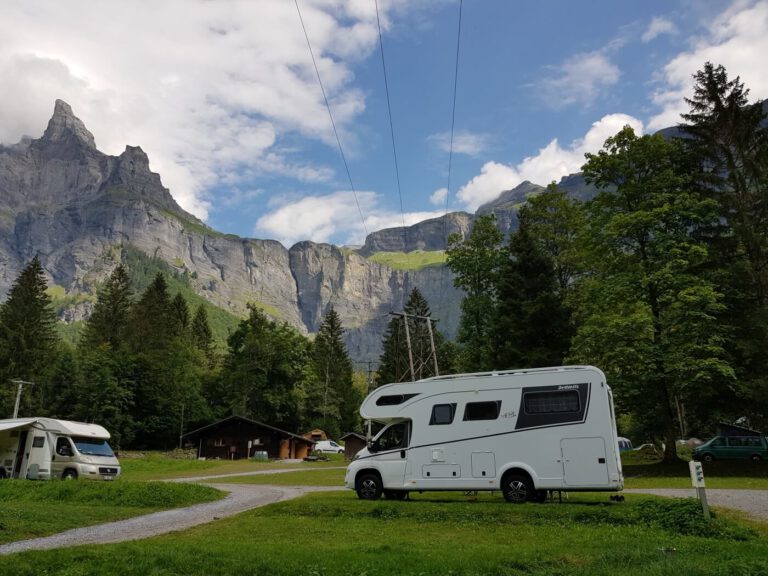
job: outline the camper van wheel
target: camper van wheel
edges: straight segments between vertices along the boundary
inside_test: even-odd
[[[379,499],[382,493],[382,483],[380,477],[377,475],[372,473],[368,473],[358,477],[356,490],[357,494],[360,499],[375,500]]]
[[[62,473],[62,480],[76,480],[78,477],[76,470],[68,469]]]
[[[714,456],[710,453],[706,453],[701,456],[702,461],[707,462],[713,462],[714,460]]]
[[[534,488],[530,478],[521,474],[510,474],[503,479],[502,486],[502,491],[506,501],[514,503],[521,503],[535,499]]]
[[[761,457],[759,454],[755,454],[751,456],[751,458],[752,462],[757,463],[758,463],[761,461]]]

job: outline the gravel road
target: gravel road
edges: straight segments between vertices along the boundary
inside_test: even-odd
[[[30,550],[40,550],[79,545],[113,543],[141,539],[185,529],[265,505],[295,498],[309,492],[341,490],[341,487],[315,487],[232,484],[211,484],[215,488],[228,492],[226,497],[218,501],[164,511],[115,522],[74,529],[47,537],[14,542],[0,546],[0,555]],[[768,490],[741,490],[707,489],[709,504],[741,510],[760,520],[768,521]],[[627,489],[624,494],[647,494],[669,497],[695,497],[695,489]],[[193,481],[204,482],[213,478],[255,475],[250,473],[178,479],[173,481]],[[255,474],[269,474],[290,472],[295,470],[286,469],[259,472]]]
[[[710,505],[731,508],[745,512],[759,520],[768,521],[768,490],[741,490],[719,489],[706,489],[707,500]],[[627,489],[622,492],[628,494],[635,493],[671,497],[696,497],[696,489]]]
[[[47,537],[14,542],[0,546],[0,555],[30,550],[40,550],[79,545],[112,543],[140,539],[186,529],[261,506],[298,497],[306,493],[317,491],[341,490],[337,487],[290,487],[263,485],[217,484],[210,486],[230,493],[224,498],[217,501],[140,516],[125,520],[74,529]]]

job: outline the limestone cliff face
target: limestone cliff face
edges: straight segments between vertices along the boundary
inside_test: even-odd
[[[195,290],[216,305],[242,315],[251,301],[275,319],[285,321],[307,334],[316,331],[328,307],[333,304],[348,330],[347,341],[354,360],[376,359],[390,310],[400,310],[412,287],[419,287],[432,305],[441,329],[451,338],[455,333],[461,294],[452,287],[452,277],[444,267],[401,272],[370,261],[358,253],[326,244],[301,242],[289,250],[276,241],[250,239],[220,234],[180,208],[162,183],[158,174],[150,172],[148,156],[138,147],[128,146],[119,157],[99,153],[91,134],[66,103],[57,100],[54,113],[42,138],[0,148],[0,294],[2,298],[25,264],[37,253],[52,281],[73,294],[93,291],[116,264],[104,255],[129,245],[190,273]],[[442,222],[427,224],[422,235],[413,234],[422,249],[434,249],[435,236],[444,229]],[[63,311],[63,319],[80,320],[89,313],[88,305]],[[448,231],[468,230],[469,215],[450,217],[456,222]]]
[[[409,252],[417,250],[429,251],[444,250],[448,236],[454,233],[459,233],[463,238],[469,233],[474,219],[473,215],[463,212],[453,212],[440,217],[426,220],[405,228],[401,227],[390,228],[370,233],[360,251],[362,255],[367,256],[377,252]]]

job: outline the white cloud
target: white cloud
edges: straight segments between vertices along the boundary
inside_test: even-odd
[[[431,204],[440,206],[445,204],[446,199],[448,195],[448,189],[444,187],[438,189],[433,192],[429,199]]]
[[[25,133],[37,138],[43,132],[57,97],[67,101],[94,134],[99,148],[110,154],[120,154],[126,144],[140,144],[181,206],[204,218],[211,204],[206,192],[246,166],[255,171],[291,176],[304,181],[328,180],[333,174],[327,167],[299,164],[277,146],[281,136],[292,133],[336,145],[294,3],[283,0],[233,0],[225,4],[200,0],[171,0],[159,3],[142,0],[127,3],[107,2],[33,0],[3,4],[0,30],[0,143],[14,143]],[[335,119],[346,145],[355,143],[348,130],[366,106],[363,92],[353,86],[352,67],[376,49],[378,37],[373,3],[366,0],[302,0],[300,6]],[[388,13],[405,9],[399,0],[382,6],[384,27],[390,26]]]
[[[630,125],[638,135],[643,133],[643,125],[641,121],[631,116],[623,114],[609,114],[594,123],[584,137],[573,141],[564,149],[555,138],[535,155],[525,158],[517,165],[508,165],[495,162],[488,162],[482,167],[481,172],[461,188],[457,194],[457,199],[470,211],[475,211],[479,206],[496,198],[504,191],[511,189],[526,180],[542,185],[546,185],[569,174],[578,172],[585,161],[584,155],[588,152],[593,153],[601,149],[606,139],[619,131],[626,125]]]
[[[578,103],[587,105],[597,99],[603,89],[618,83],[621,73],[618,67],[612,63],[604,51],[594,51],[574,55],[558,66],[553,68],[550,74],[540,82],[535,87],[548,105],[554,108],[561,108]]]
[[[290,200],[259,218],[254,229],[254,235],[275,238],[286,246],[290,246],[299,241],[308,239],[317,242],[328,242],[336,238],[342,238],[341,244],[358,245],[365,241],[365,228],[369,232],[386,228],[402,226],[403,222],[408,226],[427,219],[443,215],[444,211],[424,212],[415,212],[403,214],[378,207],[379,196],[373,191],[357,191],[357,201],[352,191],[339,191],[330,194],[319,196],[308,196]],[[357,205],[358,201],[365,220],[364,228]]]
[[[646,30],[641,37],[642,43],[647,43],[661,35],[666,34],[676,34],[678,30],[675,24],[671,21],[662,17],[654,17]]]
[[[454,134],[453,143],[453,152],[473,156],[481,154],[487,150],[489,141],[489,136],[485,134],[475,133],[465,131],[461,131]],[[451,136],[449,131],[429,136],[427,140],[433,143],[440,149],[445,152],[451,151]]]
[[[763,1],[736,1],[715,19],[704,35],[693,39],[691,49],[676,56],[664,68],[662,73],[663,85],[653,96],[654,103],[662,110],[649,121],[649,128],[654,130],[679,124],[680,114],[689,110],[682,98],[691,94],[693,83],[692,75],[703,68],[704,63],[708,61],[725,66],[731,78],[740,76],[754,100],[768,97],[768,68],[765,64],[765,56],[768,52],[768,2]]]

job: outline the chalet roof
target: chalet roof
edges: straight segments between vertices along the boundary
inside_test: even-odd
[[[350,432],[341,437],[340,440],[344,440],[349,437],[355,437],[361,440],[365,441],[366,437],[363,435],[359,433],[354,432]]]
[[[227,422],[235,420],[241,421],[249,424],[258,426],[272,430],[286,436],[311,444],[315,444],[315,442],[301,436],[278,428],[270,425],[237,415],[233,415],[185,434],[181,438],[193,437],[211,429],[214,429]]]

